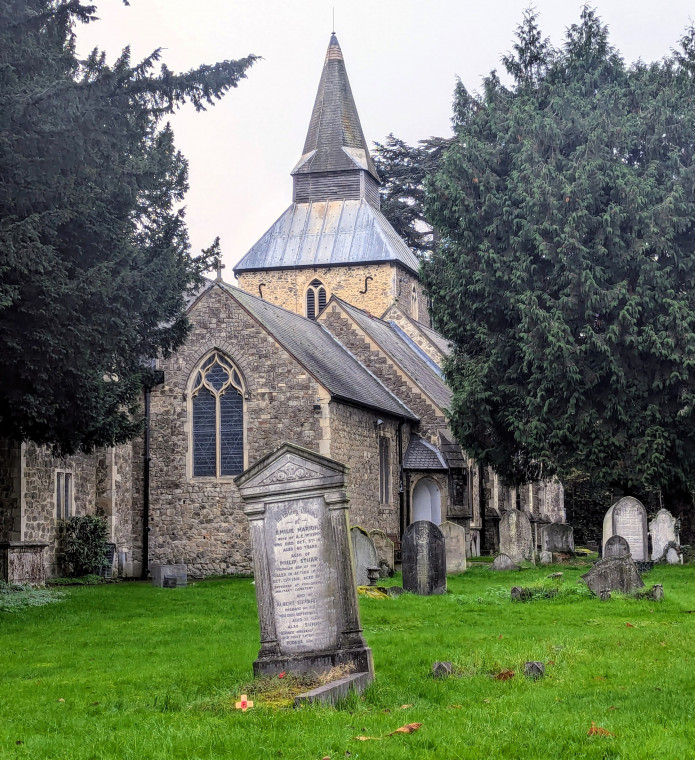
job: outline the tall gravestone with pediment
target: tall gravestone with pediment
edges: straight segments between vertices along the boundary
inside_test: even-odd
[[[296,445],[286,443],[235,478],[250,525],[253,552],[255,585],[261,634],[261,648],[253,666],[255,675],[272,675],[282,672],[324,673],[337,666],[347,666],[352,672],[353,688],[362,689],[373,679],[372,653],[365,643],[360,622],[348,522],[348,497],[345,491],[347,466]]]
[[[500,521],[499,528],[500,542],[499,553],[508,555],[514,563],[527,561],[532,562],[534,558],[534,546],[533,535],[530,521],[526,514],[515,508],[504,513]]]
[[[404,532],[402,542],[402,563],[403,585],[404,590],[421,595],[442,594],[446,592],[447,585],[446,576],[447,569],[446,564],[445,541],[443,534],[435,524],[429,521],[421,520],[410,524]]]
[[[353,552],[355,580],[357,586],[364,586],[369,585],[369,578],[368,571],[372,568],[378,568],[378,561],[377,552],[374,544],[367,531],[358,526],[354,526],[350,530]]]
[[[670,544],[680,544],[679,532],[677,528],[678,522],[668,510],[661,508],[649,524],[649,529],[652,539],[652,554],[651,559],[655,561],[661,560],[670,547]]]
[[[458,524],[446,521],[440,524],[439,528],[443,535],[445,540],[446,562],[446,568],[447,574],[456,574],[465,572],[467,568],[466,557],[466,536],[465,529]]]
[[[609,538],[615,535],[620,535],[626,540],[629,546],[632,559],[638,561],[648,561],[647,517],[645,508],[639,500],[633,497],[628,496],[622,498],[609,509],[604,517],[603,532],[603,546],[605,552],[605,546]]]

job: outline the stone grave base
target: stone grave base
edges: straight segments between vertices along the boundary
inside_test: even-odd
[[[360,647],[353,649],[344,649],[324,651],[316,653],[303,653],[295,655],[260,656],[253,663],[254,677],[276,675],[284,671],[295,673],[314,674],[318,675],[326,673],[336,667],[351,666],[353,671],[350,675],[367,675],[370,683],[374,676],[373,658],[371,648],[367,647]]]
[[[336,680],[305,693],[297,696],[294,703],[296,707],[309,703],[317,702],[330,704],[334,704],[341,699],[347,696],[353,690],[361,694],[373,680],[373,673],[368,672],[352,673],[351,675]]]
[[[150,570],[152,581],[152,585],[161,587],[172,588],[182,588],[187,586],[187,564],[172,564],[170,565],[151,565]]]
[[[43,554],[47,544],[40,542],[1,542],[0,547],[0,579],[12,584],[27,585],[37,585],[41,586],[45,585],[46,575]]]

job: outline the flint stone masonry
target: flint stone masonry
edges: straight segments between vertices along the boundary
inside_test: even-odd
[[[376,549],[368,533],[362,527],[356,526],[350,529],[351,538],[353,553],[353,558],[356,586],[363,586],[370,585],[369,568],[378,568],[378,561]]]
[[[253,547],[254,572],[261,636],[261,648],[253,666],[255,675],[272,675],[285,671],[293,672],[324,673],[337,666],[345,666],[356,673],[368,673],[368,678],[353,680],[356,688],[363,688],[373,677],[372,655],[364,640],[360,623],[347,517],[349,499],[344,491],[347,472],[345,465],[289,443],[285,444],[262,459],[235,479],[249,520]]]
[[[612,535],[621,535],[628,543],[632,557],[636,561],[648,561],[647,522],[647,517],[644,505],[634,497],[628,496],[622,498],[609,509],[604,517],[603,532],[603,547]]]
[[[518,510],[514,509],[505,513],[500,521],[499,531],[500,535],[500,553],[508,555],[514,563],[527,561],[532,563],[534,554],[533,536],[530,521],[526,514]]]
[[[464,528],[457,524],[450,522],[443,522],[438,526],[445,539],[446,563],[447,574],[455,574],[465,572],[467,568],[466,557],[466,533]]]
[[[382,530],[374,529],[369,532],[369,536],[374,544],[377,554],[378,563],[381,577],[388,577],[393,573],[395,568],[394,553],[395,550],[394,543]]]
[[[490,571],[519,571],[520,567],[514,563],[510,557],[506,554],[500,554],[495,557],[490,567]]]
[[[574,546],[573,529],[570,525],[562,523],[551,523],[542,527],[541,532],[541,542],[542,550],[552,553],[574,554],[575,544]]]
[[[589,572],[581,576],[589,588],[595,595],[600,596],[606,592],[618,591],[627,594],[637,589],[644,587],[644,583],[633,560],[629,556],[616,558],[609,557],[598,561]]]
[[[680,541],[678,533],[678,522],[668,510],[662,508],[657,513],[653,519],[649,524],[649,529],[652,540],[652,553],[651,560],[656,561],[661,560],[666,552],[670,543],[679,544]]]
[[[446,563],[445,540],[441,530],[433,523],[423,520],[411,523],[403,534],[402,545],[402,560],[403,588],[407,591],[421,595],[442,594],[446,592]]]
[[[627,541],[621,535],[615,535],[609,538],[604,547],[603,556],[609,558],[620,558],[630,556],[630,548]]]

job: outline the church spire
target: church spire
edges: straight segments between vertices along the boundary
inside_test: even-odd
[[[293,176],[323,173],[365,171],[378,182],[378,176],[366,143],[349,82],[342,52],[334,32],[330,40],[302,156],[292,172]]]

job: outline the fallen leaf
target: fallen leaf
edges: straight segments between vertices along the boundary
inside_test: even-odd
[[[460,705],[456,704],[456,705],[453,704],[448,706],[451,709],[461,709],[462,707],[462,705]]]
[[[353,737],[354,740],[362,741],[375,740],[381,740],[382,737],[359,736],[358,736],[357,737]]]
[[[553,660],[551,660],[546,663],[549,666],[553,666],[555,665],[555,661]]]
[[[65,699],[61,698],[60,699],[59,697],[58,702],[63,703],[65,702]]]
[[[407,709],[412,707],[414,705],[410,704],[403,704],[400,709]]]
[[[330,756],[325,756],[321,759],[324,760],[331,760]]]
[[[619,709],[615,706],[609,706],[611,707],[607,708],[607,711],[616,711],[614,710]]]
[[[394,731],[386,735],[391,736],[398,733],[410,734],[420,729],[423,723],[412,723],[404,725],[398,728]]]
[[[598,726],[592,720],[591,726],[587,734],[589,736],[595,735],[604,736],[615,736],[615,734],[609,731],[602,727]]]
[[[503,637],[503,636],[501,633],[498,637],[498,639],[502,639]]]
[[[510,670],[505,670],[495,675],[495,680],[502,681],[510,680],[515,675],[514,671]]]
[[[626,623],[626,627],[630,628],[634,628],[634,625],[628,622]]]

